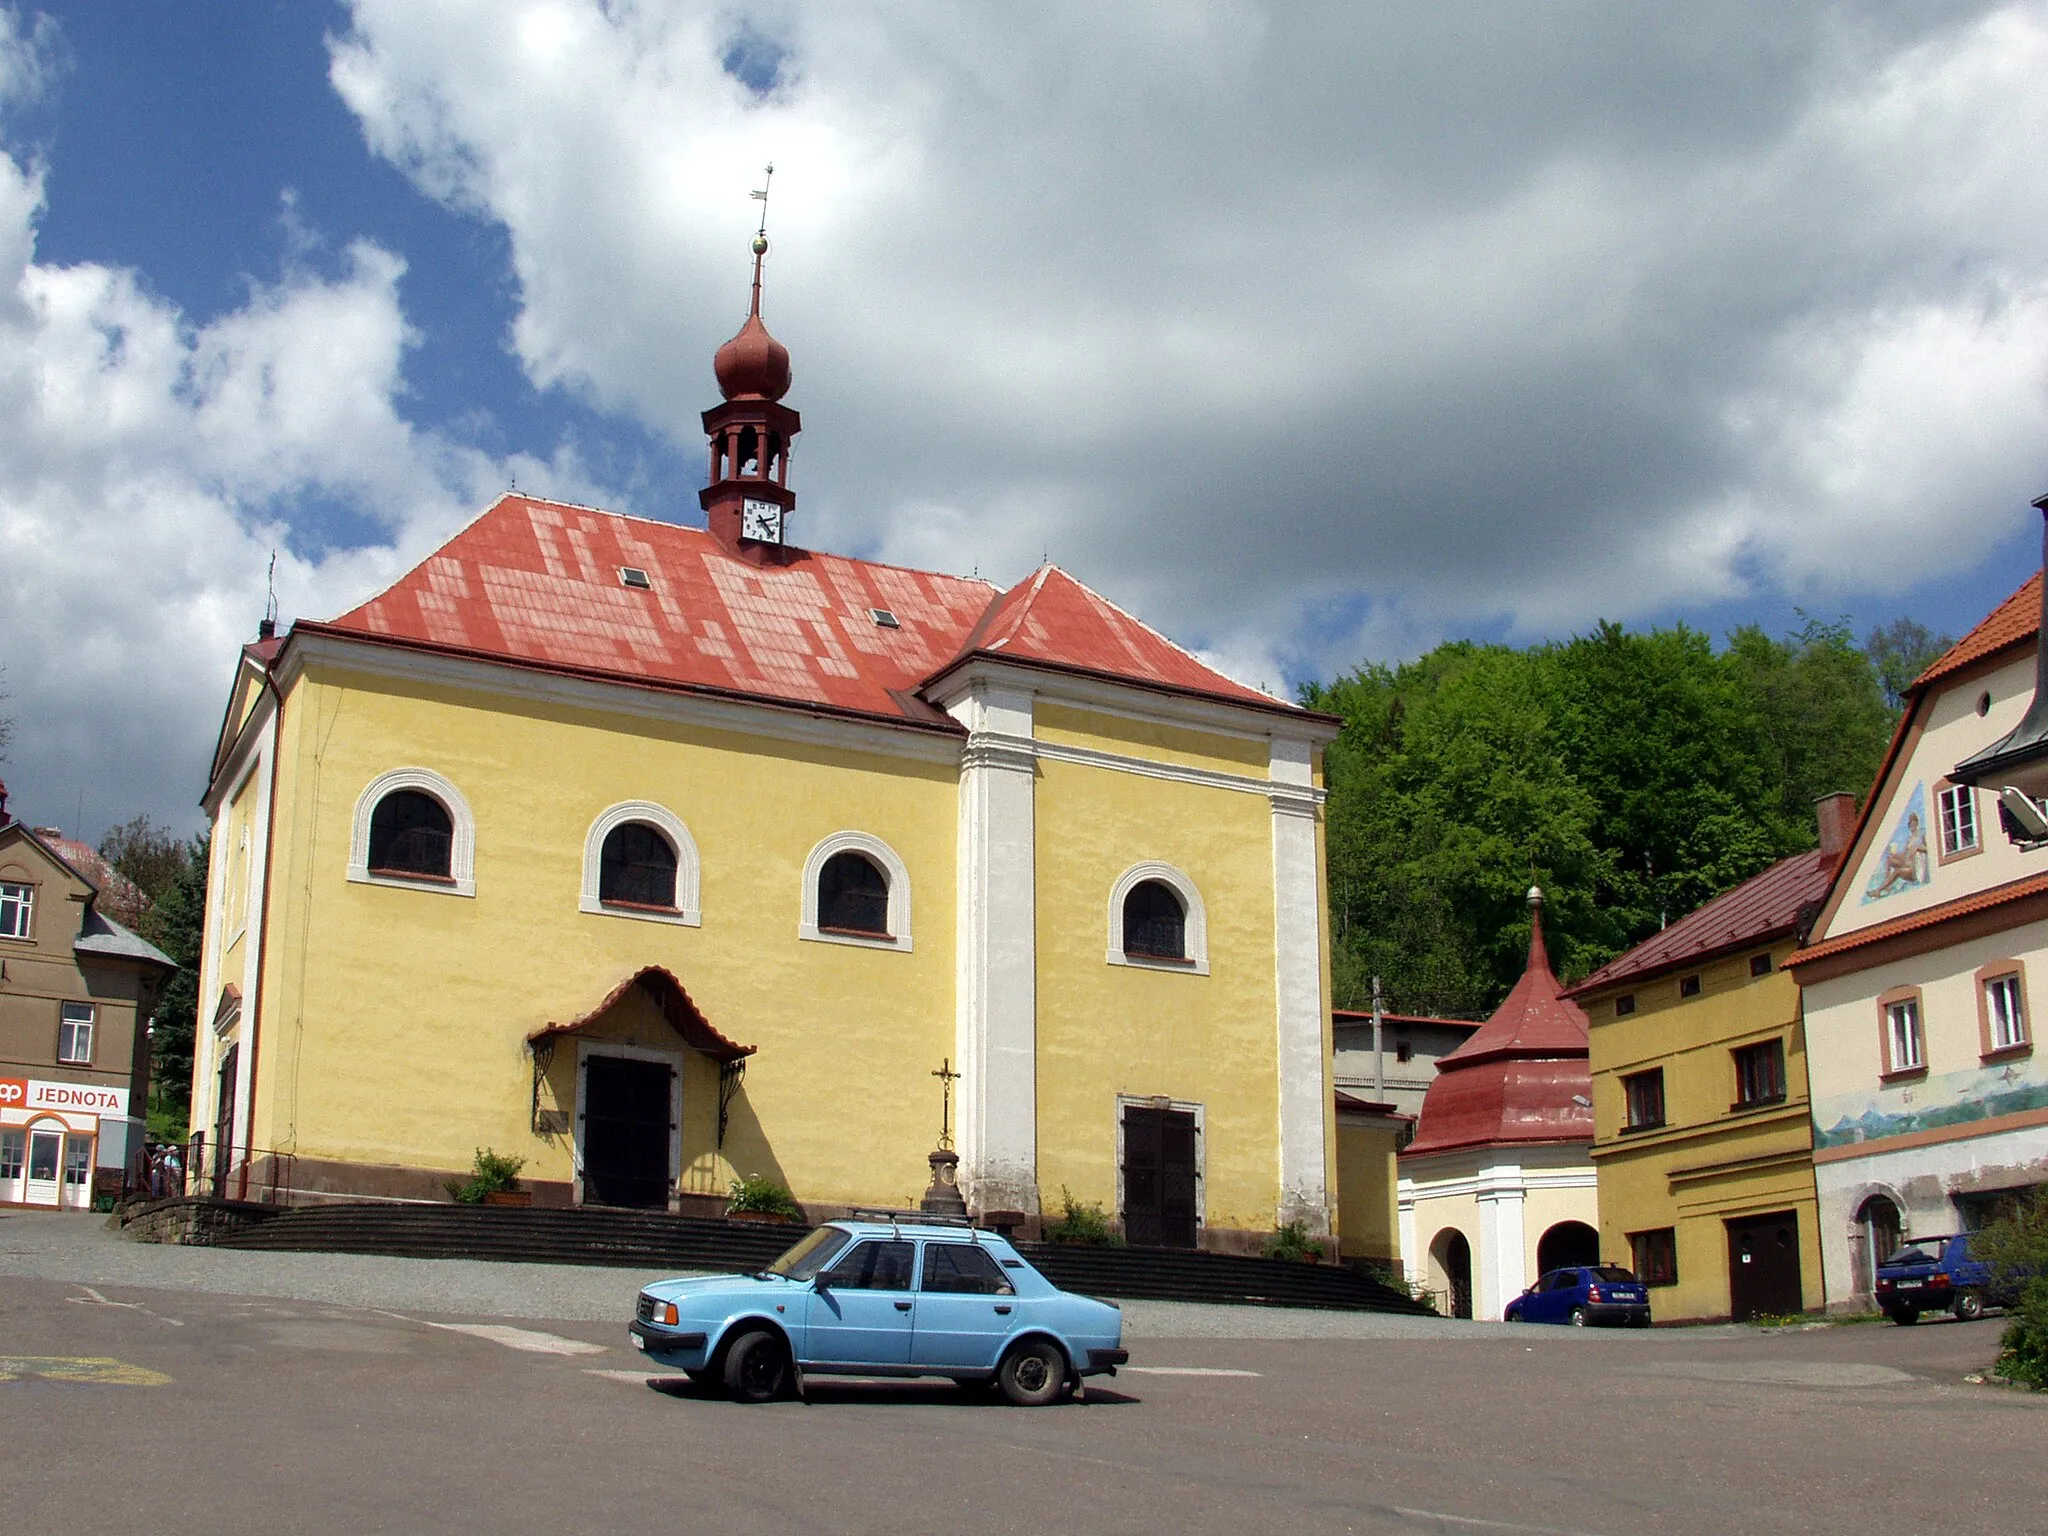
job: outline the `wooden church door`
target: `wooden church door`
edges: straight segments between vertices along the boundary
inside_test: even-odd
[[[1197,1157],[1195,1116],[1190,1112],[1148,1106],[1126,1105],[1123,1112],[1124,1223],[1126,1240],[1133,1245],[1193,1248],[1197,1245],[1196,1173]]]

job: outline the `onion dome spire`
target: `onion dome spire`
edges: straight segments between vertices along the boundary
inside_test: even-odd
[[[778,402],[792,385],[792,375],[788,350],[769,333],[761,317],[763,263],[770,246],[765,231],[768,183],[772,178],[772,162],[765,171],[764,186],[751,194],[763,204],[761,221],[751,245],[754,258],[750,312],[740,331],[720,348],[714,357],[714,372],[724,400],[761,399]]]

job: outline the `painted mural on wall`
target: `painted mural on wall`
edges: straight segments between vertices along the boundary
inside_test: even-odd
[[[1814,1145],[1816,1149],[1857,1144],[2048,1107],[2048,1080],[2029,1070],[2031,1062],[2010,1062],[1932,1076],[1904,1086],[1836,1096],[1814,1102]]]
[[[1863,893],[1862,902],[1866,904],[1926,885],[1930,878],[1926,786],[1922,783],[1916,783],[1904,803],[1889,839],[1878,852],[1877,863]]]

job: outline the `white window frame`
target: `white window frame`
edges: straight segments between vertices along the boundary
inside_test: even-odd
[[[1885,1005],[1886,1047],[1887,1072],[1893,1074],[1920,1070],[1925,1067],[1925,1045],[1920,997],[1899,998]],[[1900,1049],[1907,1044],[1911,1047],[1910,1056]]]
[[[11,904],[15,912],[14,926],[0,930],[0,938],[28,940],[33,938],[33,912],[36,887],[29,882],[0,882],[0,910],[5,910],[5,904]]]
[[[701,926],[700,861],[697,847],[684,822],[665,807],[650,801],[627,801],[610,806],[593,821],[586,839],[579,906],[581,912],[619,918],[694,927]],[[676,884],[673,910],[663,911],[607,904],[600,899],[604,840],[620,826],[639,822],[655,827],[667,837],[676,854]]]
[[[1183,870],[1161,861],[1146,861],[1131,866],[1115,882],[1108,897],[1107,964],[1182,974],[1206,976],[1210,973],[1207,946],[1206,909],[1196,884]],[[1155,880],[1173,890],[1184,906],[1184,959],[1178,960],[1124,953],[1124,903],[1136,885]]]
[[[83,1187],[89,1193],[93,1178],[95,1141],[94,1134],[70,1130],[65,1135],[60,1166],[60,1184],[66,1190]]]
[[[2020,975],[2015,971],[1985,979],[1983,984],[1990,1051],[1997,1052],[2016,1049],[2029,1043],[2030,1038]]]
[[[10,1183],[24,1179],[27,1155],[27,1127],[9,1127],[0,1128],[0,1183]]]
[[[66,1000],[60,1004],[60,1013],[57,1060],[62,1065],[88,1065],[92,1064],[96,1030],[96,1007],[92,1004]],[[76,1050],[76,1031],[82,1028],[84,1032],[84,1049],[82,1053]],[[67,1052],[66,1035],[71,1035],[72,1048]],[[82,1018],[74,1017],[74,1011],[82,1013]]]
[[[1980,831],[1974,803],[1974,789],[1968,784],[1956,784],[1941,788],[1937,794],[1937,815],[1941,852],[1944,857],[1975,851],[1980,845]]]
[[[467,800],[450,780],[431,769],[405,766],[379,775],[364,788],[355,805],[347,880],[353,882],[473,898],[475,894],[475,820]],[[417,790],[435,798],[450,815],[451,825],[450,881],[373,873],[367,864],[371,821],[376,807],[388,794],[404,790]]]
[[[802,879],[799,936],[802,940],[905,952],[913,950],[911,889],[906,865],[893,849],[879,838],[864,832],[845,830],[823,839],[812,849],[806,861]],[[852,850],[872,858],[882,870],[888,885],[887,919],[890,931],[886,936],[820,930],[818,923],[818,886],[823,867],[834,855]]]

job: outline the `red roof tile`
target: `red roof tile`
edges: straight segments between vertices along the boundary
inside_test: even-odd
[[[1787,858],[1709,902],[1597,970],[1566,992],[1576,998],[1614,983],[1650,976],[1715,955],[1795,933],[1803,911],[1825,899],[1839,858],[1813,850]]]
[[[1787,968],[1805,965],[1842,952],[2048,892],[2048,872],[1954,899],[1889,921],[1858,929],[1794,952],[1785,962]]]
[[[1587,1014],[1565,996],[1548,960],[1539,907],[1533,914],[1530,950],[1524,973],[1503,1003],[1476,1033],[1437,1063],[1437,1073],[1425,1094],[1416,1135],[1402,1157],[1507,1143],[1590,1141],[1593,1133]]]
[[[598,1021],[635,986],[642,988],[663,1012],[666,1019],[690,1047],[721,1061],[737,1060],[755,1054],[757,1047],[737,1044],[709,1023],[676,977],[662,966],[647,966],[622,981],[590,1011],[567,1024],[551,1023],[527,1036],[530,1044],[580,1032]]]
[[[1933,682],[2009,647],[2033,640],[2039,629],[2042,574],[2037,571],[2010,597],[1923,672],[1911,685],[1912,692],[1923,690]]]
[[[670,687],[699,688],[920,724],[951,724],[915,691],[972,652],[1305,714],[1224,677],[1057,569],[1048,566],[1006,595],[985,582],[799,549],[785,564],[755,565],[721,544],[708,531],[508,494],[383,594],[326,625],[299,626]],[[646,571],[648,589],[624,586],[621,567]],[[894,614],[897,628],[875,623],[874,608]]]

